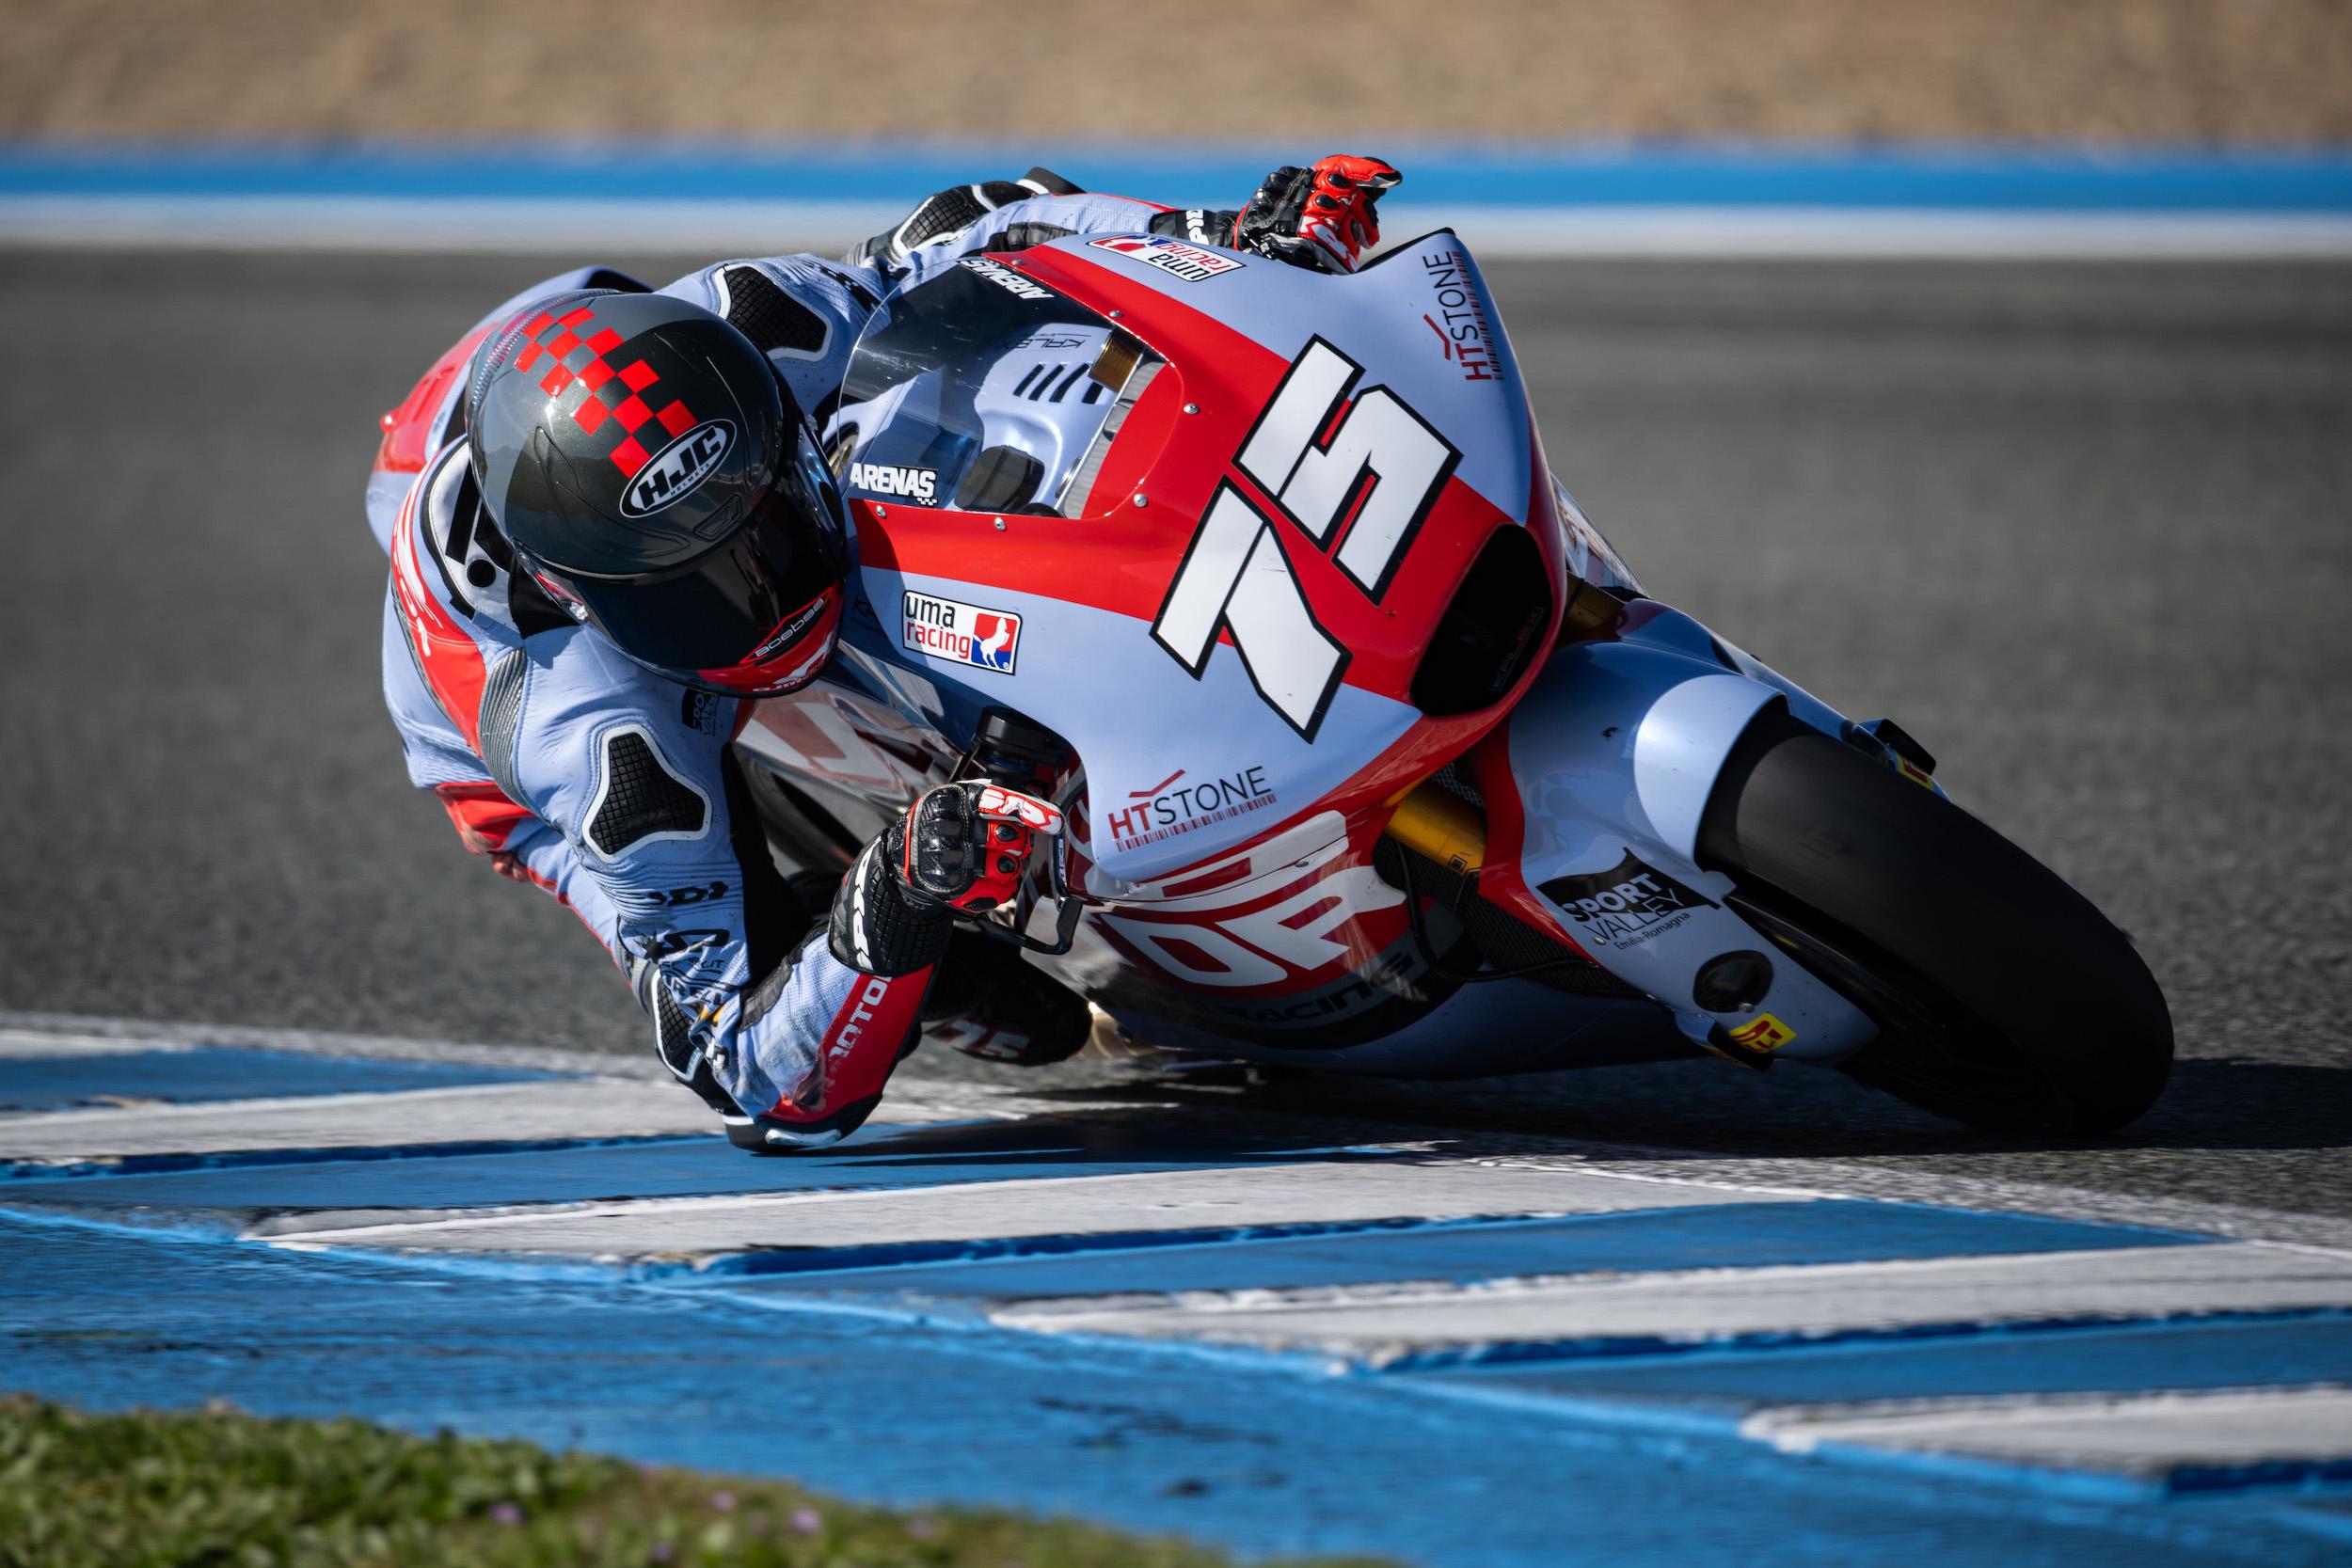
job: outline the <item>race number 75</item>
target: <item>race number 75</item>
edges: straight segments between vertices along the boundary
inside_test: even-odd
[[[1313,338],[1294,362],[1240,448],[1234,465],[1375,604],[1459,460],[1459,452],[1387,388],[1370,388],[1349,401],[1363,370],[1323,339]],[[1222,632],[1229,633],[1257,692],[1306,740],[1311,741],[1344,674],[1351,654],[1316,622],[1273,524],[1258,503],[1229,477],[1218,486],[1153,622],[1153,638],[1198,679]]]

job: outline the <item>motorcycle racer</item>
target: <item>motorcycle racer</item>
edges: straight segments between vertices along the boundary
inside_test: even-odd
[[[566,903],[610,950],[651,1020],[660,1058],[722,1117],[732,1142],[763,1152],[823,1147],[856,1130],[918,1034],[955,906],[987,907],[1057,819],[1051,806],[989,784],[951,784],[928,792],[867,847],[834,891],[776,870],[729,746],[755,702],[813,680],[834,647],[851,554],[849,516],[815,443],[861,327],[890,289],[981,251],[1021,249],[1069,234],[1145,230],[1251,250],[1319,271],[1351,272],[1377,235],[1375,203],[1401,176],[1378,159],[1337,157],[1276,171],[1241,210],[1179,212],[1078,191],[1046,172],[940,193],[839,264],[800,255],[721,261],[656,291],[603,268],[567,274],[506,303],[448,352],[391,413],[368,495],[371,525],[391,558],[382,657],[386,695],[414,784],[437,795],[468,848]],[[1085,1039],[1086,1009],[1073,995],[983,983],[966,1003],[1052,1012],[1032,1060],[1066,1055]]]

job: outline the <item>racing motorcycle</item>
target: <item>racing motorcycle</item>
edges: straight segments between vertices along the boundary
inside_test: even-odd
[[[1852,721],[1667,604],[1652,599],[1549,468],[1513,347],[1469,247],[1439,230],[1341,277],[1150,236],[1068,238],[1018,253],[967,259],[894,296],[866,328],[824,434],[858,548],[840,652],[818,683],[758,706],[738,741],[772,841],[803,864],[839,865],[923,788],[983,777],[1058,806],[1058,834],[1024,884],[979,922],[1150,1047],[1333,1072],[1452,1079],[1706,1052],[1759,1071],[1784,1060],[1836,1068],[1926,1109],[1987,1129],[2099,1134],[2137,1117],[2166,1083],[2173,1046],[2163,995],[2126,938],[2071,887],[1946,797],[1930,752],[1891,720]]]

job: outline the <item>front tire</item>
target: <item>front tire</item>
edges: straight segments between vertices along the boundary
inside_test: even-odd
[[[1781,948],[1874,1018],[1881,1037],[1842,1066],[1856,1078],[1923,1108],[1988,1131],[2096,1135],[2125,1126],[2146,1111],[2166,1085],[2173,1053],[2172,1025],[2159,987],[2124,935],[2068,884],[1975,817],[1848,745],[1810,728],[1775,706],[1752,724],[1718,783],[1698,837],[1701,862],[1740,880],[1732,902]]]

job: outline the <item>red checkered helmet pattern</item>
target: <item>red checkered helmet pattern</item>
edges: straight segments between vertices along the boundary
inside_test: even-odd
[[[490,337],[476,357],[466,404],[470,462],[485,510],[535,578],[580,620],[604,632],[626,654],[680,679],[731,692],[760,691],[811,661],[800,626],[829,639],[837,617],[806,613],[817,601],[835,592],[846,562],[846,519],[800,409],[761,352],[723,318],[688,302],[659,294],[588,290],[534,302]]]

